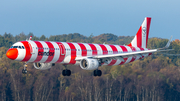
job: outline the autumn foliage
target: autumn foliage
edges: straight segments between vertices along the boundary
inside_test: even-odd
[[[103,73],[101,77],[94,77],[91,71],[82,70],[78,65],[68,65],[68,69],[72,70],[72,75],[69,77],[64,77],[61,73],[64,68],[61,64],[57,64],[49,70],[37,70],[33,67],[32,63],[28,63],[27,74],[21,74],[23,67],[24,63],[8,59],[5,54],[7,50],[13,43],[17,41],[24,40],[30,36],[33,36],[32,40],[60,41],[69,42],[73,41],[74,42],[100,43],[113,44],[127,44],[134,38],[129,36],[117,36],[109,33],[96,36],[90,35],[92,36],[87,37],[77,33],[52,36],[48,38],[43,35],[40,38],[35,36],[31,33],[27,35],[23,33],[15,36],[6,33],[0,37],[0,91],[0,97],[1,101],[179,101],[180,97],[180,60],[178,55],[171,55],[180,53],[180,41],[178,40],[173,41],[170,47],[175,51],[159,53],[155,53],[151,56],[128,64],[117,66],[103,66],[99,68]],[[154,38],[150,38],[148,44],[148,48],[154,49],[155,48],[160,48],[166,45],[168,39]]]

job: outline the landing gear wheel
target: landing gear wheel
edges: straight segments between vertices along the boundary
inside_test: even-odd
[[[71,71],[67,69],[65,70],[63,70],[62,73],[63,76],[70,76],[71,75]]]
[[[27,70],[25,69],[23,69],[22,72],[23,74],[27,74]]]
[[[97,72],[97,76],[101,76],[102,74],[101,70],[98,70]]]
[[[66,76],[66,70],[63,70],[62,73],[63,76]]]
[[[55,66],[55,63],[52,63],[52,66]]]
[[[101,70],[94,70],[93,75],[96,76],[101,76],[102,74]]]
[[[24,69],[22,71],[23,74],[27,74],[27,69],[26,69],[27,67],[27,63],[24,64]]]
[[[94,76],[97,76],[97,70],[94,70],[93,73]]]
[[[68,76],[72,75],[71,74],[71,71],[70,70],[66,70],[67,77]]]

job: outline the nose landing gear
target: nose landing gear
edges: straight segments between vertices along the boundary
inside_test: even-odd
[[[27,68],[26,70],[27,66],[27,63],[25,63],[24,68],[22,71],[23,74],[27,74]]]

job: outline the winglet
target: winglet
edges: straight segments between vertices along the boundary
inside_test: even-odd
[[[169,40],[164,48],[168,48],[169,47],[172,40],[172,35]]]
[[[170,44],[172,40],[172,36],[171,36],[165,47],[161,48],[158,48],[158,50],[166,49],[169,48]],[[172,50],[174,49],[169,49]]]
[[[30,36],[29,40],[33,39],[32,38],[32,36]]]

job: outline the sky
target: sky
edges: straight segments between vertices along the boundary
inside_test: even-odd
[[[40,37],[40,36],[44,35],[49,38],[52,35],[59,35],[73,33],[79,33],[83,35],[88,36],[92,35],[97,36],[104,33],[111,33],[118,36],[135,36],[135,35],[143,21],[145,17],[152,17],[149,38],[154,37],[164,38],[169,39],[172,34],[173,39],[180,39],[180,0],[0,0],[0,35],[3,35],[6,31],[6,33],[10,33],[15,36],[23,32],[27,35],[27,34],[32,33],[36,36]]]

